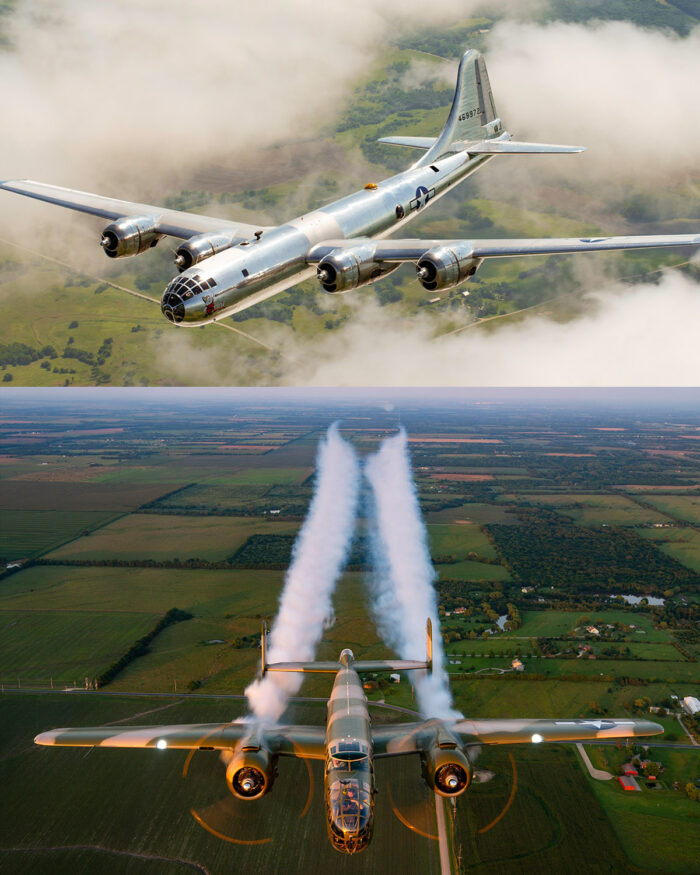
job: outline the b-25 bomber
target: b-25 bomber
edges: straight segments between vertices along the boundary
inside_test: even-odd
[[[295,662],[267,664],[265,632],[262,637],[262,672],[326,672],[336,675],[327,707],[327,726],[267,725],[249,719],[227,723],[56,729],[39,734],[34,740],[39,745],[114,748],[141,748],[220,751],[226,764],[226,783],[235,797],[252,802],[272,790],[279,756],[321,760],[324,764],[326,826],[332,846],[339,852],[353,854],[365,849],[371,840],[374,821],[375,774],[373,762],[376,758],[414,755],[419,757],[425,782],[440,797],[455,798],[471,785],[474,758],[480,745],[580,741],[655,735],[664,732],[660,725],[646,720],[624,719],[467,719],[452,721],[435,719],[373,727],[359,673],[366,672],[432,670],[432,627],[428,620],[425,661],[395,660],[356,661],[351,650],[344,648],[336,662]]]
[[[422,151],[421,157],[405,171],[275,227],[258,226],[124,201],[26,180],[0,181],[0,188],[111,220],[102,232],[101,245],[107,256],[115,259],[145,252],[166,236],[182,239],[174,258],[180,273],[167,285],[160,304],[164,316],[175,325],[195,327],[233,315],[315,275],[324,291],[337,294],[364,286],[410,262],[416,265],[418,281],[428,293],[454,288],[470,278],[487,258],[700,245],[699,234],[529,239],[385,239],[495,156],[570,153],[583,151],[583,147],[520,142],[513,139],[497,115],[485,63],[479,52],[470,49],[461,58],[452,106],[439,137],[390,136],[379,142]]]

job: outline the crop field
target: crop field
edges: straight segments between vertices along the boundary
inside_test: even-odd
[[[4,582],[0,599],[0,610],[51,611],[69,611],[73,609],[97,613],[115,611],[140,611],[150,613],[163,613],[171,607],[195,612],[197,616],[212,617],[230,613],[236,616],[259,613],[264,615],[273,611],[282,580],[282,572],[262,571],[99,567],[35,566],[19,572]]]
[[[656,542],[658,547],[665,553],[692,570],[700,572],[700,530],[688,527],[680,527],[671,529],[641,529],[638,533]]]
[[[120,612],[101,613],[77,611],[8,610],[3,607],[0,611],[2,630],[0,637],[0,674],[5,683],[16,683],[17,677],[46,682],[52,677],[55,682],[77,683],[82,686],[86,677],[92,679],[126,651],[129,646],[148,631],[159,618],[156,613]]]
[[[169,482],[161,484],[144,484],[124,482],[117,484],[105,484],[86,482],[24,481],[0,480],[0,510],[55,510],[63,512],[70,511],[126,512],[135,510],[143,504],[155,500],[161,495],[184,484],[178,481],[176,473],[171,470]]]
[[[655,511],[640,507],[630,500],[622,496],[590,496],[576,494],[566,496],[562,495],[550,496],[526,496],[532,503],[551,507],[571,518],[577,525],[588,526],[612,525],[623,526],[638,526],[668,523],[668,518]]]
[[[456,524],[452,525],[440,524],[430,524],[427,528],[431,553],[434,557],[452,555],[460,559],[464,558],[470,552],[474,552],[482,556],[490,558],[496,558],[497,554],[493,544],[479,526],[474,524]]]
[[[428,512],[425,521],[429,524],[470,524],[480,525],[489,523],[510,524],[518,524],[518,520],[503,507],[478,503],[473,503],[452,507],[444,510]]]
[[[65,512],[37,510],[0,510],[0,555],[8,561],[23,558],[30,558],[68,540],[76,537],[102,525],[115,516],[112,512],[84,511]]]
[[[469,560],[463,560],[458,562],[443,565],[438,563],[435,567],[442,579],[450,579],[483,581],[504,581],[509,579],[508,569],[501,565],[495,565]]]
[[[663,513],[671,517],[687,521],[695,525],[700,525],[700,496],[696,495],[663,495],[653,494],[643,496],[645,502],[653,506]]]
[[[134,514],[122,518],[93,534],[66,545],[47,555],[48,560],[125,560],[134,559],[159,561],[178,558],[182,560],[195,557],[211,561],[221,561],[232,555],[251,535],[271,533],[280,534],[295,533],[298,527],[295,523],[278,522],[253,518],[185,516],[181,515]]]

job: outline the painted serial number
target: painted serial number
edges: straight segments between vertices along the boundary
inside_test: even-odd
[[[461,121],[473,118],[480,114],[480,110],[477,108],[461,113],[458,117],[458,120]]]

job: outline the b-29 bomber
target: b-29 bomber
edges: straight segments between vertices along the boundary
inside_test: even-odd
[[[167,286],[161,300],[162,313],[174,325],[194,327],[224,319],[314,276],[326,293],[343,293],[369,284],[407,262],[415,264],[419,283],[430,293],[454,288],[472,277],[487,258],[700,245],[700,234],[528,239],[386,239],[495,156],[534,155],[581,152],[583,147],[522,142],[514,140],[497,115],[484,59],[477,50],[468,50],[461,59],[452,105],[446,122],[438,137],[389,136],[379,142],[421,151],[421,157],[407,170],[378,183],[370,182],[357,192],[275,227],[258,226],[116,199],[27,180],[0,181],[0,188],[110,220],[102,232],[101,246],[109,258],[133,257],[155,246],[164,235],[181,239],[174,258],[180,273]]]

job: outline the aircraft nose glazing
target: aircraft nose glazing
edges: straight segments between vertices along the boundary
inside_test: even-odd
[[[161,307],[162,312],[168,320],[175,323],[179,323],[184,319],[185,311],[184,303],[178,294],[166,291],[162,298]]]

